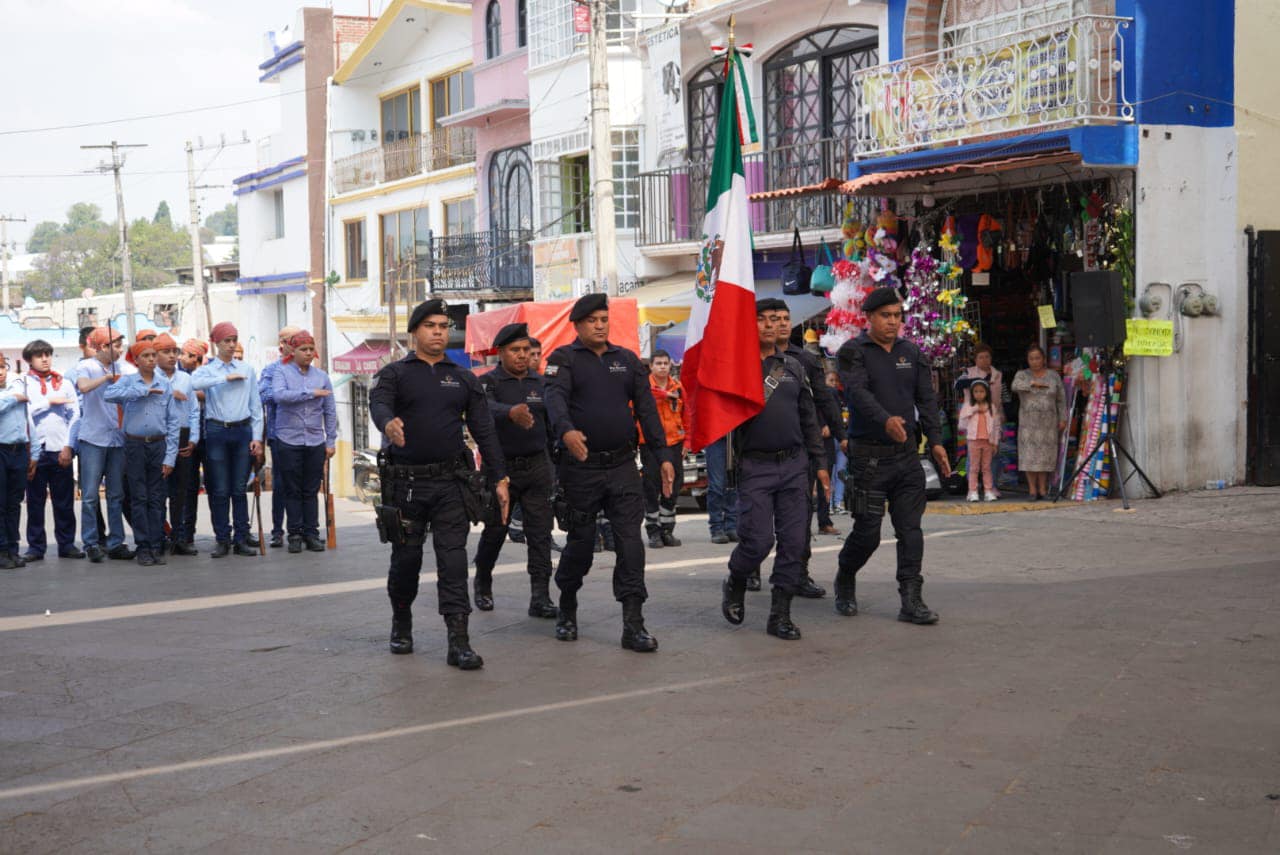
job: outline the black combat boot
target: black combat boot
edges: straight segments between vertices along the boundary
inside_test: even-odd
[[[858,611],[856,596],[856,589],[855,574],[842,569],[837,572],[834,584],[835,596],[835,609],[839,615],[850,617],[855,616]]]
[[[473,581],[474,601],[475,607],[481,611],[491,611],[495,608],[492,593],[492,579],[491,574],[481,574],[478,570]]]
[[[549,590],[549,577],[544,575],[530,576],[530,583],[531,593],[528,611],[528,616],[546,619],[555,619],[559,612],[551,600]]]
[[[411,609],[408,605],[397,607],[393,605],[393,619],[389,647],[392,654],[409,654],[413,652],[412,624]]]
[[[483,667],[483,659],[470,647],[468,632],[468,614],[451,614],[444,616],[447,629],[448,643],[447,664],[463,670],[475,670]]]
[[[643,623],[642,608],[642,599],[638,596],[631,596],[623,600],[623,632],[621,638],[621,647],[637,652],[655,652],[658,648],[658,641],[648,632]]]
[[[800,631],[791,620],[790,609],[792,598],[791,594],[775,586],[772,590],[772,601],[766,628],[767,634],[786,640],[798,640],[802,637]]]
[[[578,628],[576,619],[577,605],[576,592],[570,594],[562,592],[558,612],[558,617],[555,629],[555,635],[558,640],[569,642],[576,641],[578,637]]]
[[[762,588],[761,578],[759,569],[751,571],[747,578],[745,586],[747,591],[760,591]]]
[[[678,547],[682,545],[682,541],[674,536],[673,529],[664,529],[661,534],[661,539],[665,547]]]
[[[929,609],[922,599],[923,578],[918,576],[901,583],[899,589],[901,600],[901,609],[897,620],[922,625],[936,624],[939,619],[939,615]]]
[[[731,572],[722,583],[722,614],[729,623],[736,625],[743,623],[745,612],[746,579],[735,578]]]
[[[807,567],[803,573],[800,585],[795,595],[805,598],[816,599],[825,597],[826,590],[817,584],[808,572]]]
[[[656,532],[648,535],[647,543],[649,549],[662,549],[665,545],[664,540],[661,534]]]

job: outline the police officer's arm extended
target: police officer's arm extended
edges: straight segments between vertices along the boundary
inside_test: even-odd
[[[838,371],[852,410],[859,418],[873,424],[884,427],[886,433],[890,433],[890,421],[896,419],[901,422],[900,418],[892,416],[879,402],[870,388],[870,379],[865,364],[861,346],[856,339],[846,342],[837,353]],[[898,441],[906,441],[905,433]]]
[[[397,447],[405,447],[404,421],[395,415],[396,391],[396,375],[394,362],[379,371],[369,394],[370,416],[376,427]]]
[[[633,409],[646,443],[652,448],[666,447],[666,434],[658,414],[656,401],[651,390],[647,370],[637,357],[632,356],[632,386],[631,395]],[[663,497],[670,497],[674,489],[675,470],[671,462],[666,460],[661,467]]]
[[[814,391],[806,384],[800,395],[799,415],[807,453],[812,461],[825,461],[826,457],[825,448],[821,431],[821,423]],[[829,496],[831,488],[829,472],[826,465],[819,463],[816,476]]]
[[[501,520],[505,524],[508,518],[510,501],[504,456],[496,432],[486,396],[479,381],[469,372],[466,376],[469,389],[469,394],[465,415],[467,429],[479,448],[484,466],[488,473],[500,506]]]
[[[951,474],[951,468],[946,450],[942,444],[939,411],[932,382],[932,369],[926,357],[921,353],[917,353],[915,399],[919,422],[923,430],[941,478],[948,478]]]
[[[548,418],[553,434],[576,460],[585,461],[588,453],[587,436],[577,429],[570,416],[569,402],[573,391],[573,380],[570,356],[565,348],[557,348],[547,360],[545,399]]]

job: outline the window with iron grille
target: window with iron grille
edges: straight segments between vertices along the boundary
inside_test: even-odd
[[[518,16],[517,24],[518,28],[517,35],[517,47],[523,48],[527,46],[528,40],[527,0],[518,0],[517,14]]]
[[[96,307],[84,307],[77,310],[77,326],[82,329],[87,326],[98,326],[98,315]]]
[[[544,161],[537,164],[540,190],[543,228],[548,234],[573,234],[590,231],[590,195],[589,156],[585,154],[564,156],[553,161]]]
[[[640,219],[640,194],[639,183],[640,161],[640,130],[636,128],[613,129],[611,138],[615,220],[616,227],[620,229],[638,228]]]
[[[171,330],[179,326],[181,322],[180,304],[172,303],[154,304],[152,308],[152,322],[157,329],[164,330]]]
[[[485,25],[485,31],[486,59],[492,59],[498,57],[501,53],[501,12],[499,0],[491,0],[486,8]]]
[[[573,11],[575,4],[572,0],[531,0],[529,14],[530,67],[535,67],[585,52],[588,34],[574,32]],[[637,30],[636,14],[639,10],[639,0],[606,0],[606,32],[608,44],[614,46],[630,46],[634,40]]]
[[[369,407],[369,387],[367,378],[354,376],[349,384],[351,399],[352,439],[354,448],[358,450],[370,448],[369,429],[370,418]]]

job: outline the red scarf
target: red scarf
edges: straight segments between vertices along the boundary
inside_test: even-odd
[[[28,374],[39,379],[41,386],[41,394],[47,396],[48,392],[46,384],[46,379],[51,378],[52,387],[55,391],[59,390],[62,382],[62,375],[55,371],[51,370],[43,376],[32,369]]]

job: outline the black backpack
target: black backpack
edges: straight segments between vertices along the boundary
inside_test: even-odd
[[[781,276],[781,287],[784,295],[800,295],[810,293],[810,281],[813,270],[804,262],[803,248],[798,227],[795,227],[791,256],[789,261],[783,266]]]

